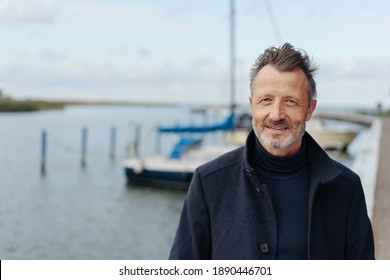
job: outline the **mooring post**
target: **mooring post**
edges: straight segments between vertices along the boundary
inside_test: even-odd
[[[141,140],[141,127],[140,125],[136,125],[135,129],[135,133],[134,148],[134,154],[136,157],[139,156],[139,144]]]
[[[113,126],[111,128],[111,134],[110,151],[110,158],[113,159],[115,158],[116,142],[116,128],[117,127]]]
[[[41,173],[44,174],[45,174],[46,168],[46,157],[47,135],[46,130],[42,130],[41,137]]]
[[[86,165],[87,146],[87,142],[88,132],[87,127],[84,126],[82,129],[82,135],[81,152],[81,163],[83,167]]]
[[[156,145],[155,143],[156,154],[161,154],[161,135],[159,131],[157,131],[156,134]]]

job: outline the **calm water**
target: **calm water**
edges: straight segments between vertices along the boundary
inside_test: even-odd
[[[150,188],[128,187],[121,164],[126,155],[126,146],[134,137],[134,125],[143,121],[141,153],[148,154],[155,152],[154,125],[159,122],[170,124],[176,122],[180,116],[185,119],[190,114],[186,108],[174,107],[161,108],[149,107],[103,107],[69,107],[65,110],[29,113],[0,114],[0,259],[163,259],[167,257],[177,224],[185,193],[181,191],[172,191]],[[47,132],[47,170],[44,176],[40,171],[41,132],[44,128]],[[81,168],[81,131],[83,126],[88,127],[88,151],[86,168]],[[116,159],[110,159],[110,130],[114,124],[117,130]]]
[[[73,107],[63,110],[26,113],[0,114],[0,259],[166,259],[174,236],[184,197],[186,192],[142,187],[128,187],[121,163],[126,156],[126,147],[134,137],[135,124],[142,122],[142,137],[141,154],[155,154],[155,124],[172,124],[181,119],[182,123],[195,122],[202,122],[201,116],[193,117],[186,107],[168,107],[164,108],[150,107]],[[40,171],[41,131],[45,129],[48,133],[47,170],[43,176]],[[81,131],[83,126],[88,127],[88,148],[87,163],[85,167],[81,167]],[[116,155],[114,159],[110,159],[110,130],[114,124],[117,130]],[[174,139],[162,139],[162,151],[166,151]]]

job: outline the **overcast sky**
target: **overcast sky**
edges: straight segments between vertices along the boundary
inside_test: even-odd
[[[146,101],[173,101],[187,103],[195,102],[225,104],[229,103],[229,0],[154,0],[0,0],[0,89],[13,98]],[[236,0],[236,49],[237,69],[236,100],[240,103],[247,103],[249,94],[248,77],[249,69],[256,58],[265,48],[288,42],[306,51],[321,66],[317,76],[319,105],[339,105],[374,106],[379,102],[390,106],[390,0],[334,0],[320,1],[298,0]]]

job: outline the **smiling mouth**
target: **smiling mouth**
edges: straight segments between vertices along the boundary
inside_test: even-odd
[[[265,125],[266,128],[273,130],[282,131],[290,129],[286,126],[273,126]]]

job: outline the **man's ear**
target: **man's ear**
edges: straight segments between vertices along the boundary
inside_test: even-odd
[[[316,108],[317,100],[313,99],[310,104],[307,114],[306,119],[306,121],[309,121],[310,120],[315,109]]]

